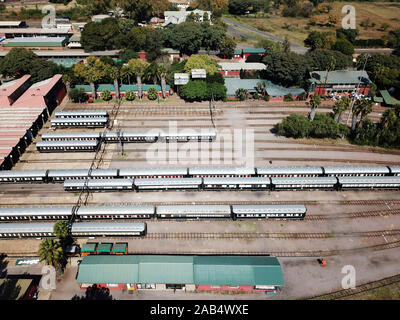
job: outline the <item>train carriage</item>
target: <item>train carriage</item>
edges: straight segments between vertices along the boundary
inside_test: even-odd
[[[59,111],[55,112],[55,117],[58,118],[64,118],[68,119],[73,118],[82,118],[103,117],[108,117],[108,115],[107,111],[101,110],[82,110],[70,111],[66,110],[68,111]]]
[[[208,141],[210,142],[216,140],[216,132],[213,130],[201,130],[185,129],[180,131],[169,131],[165,132],[161,130],[159,136],[159,140],[165,142],[179,142],[200,141]]]
[[[129,205],[125,206],[87,206],[79,207],[76,213],[79,219],[83,220],[86,219],[149,219],[154,218],[155,214],[155,207],[152,205]]]
[[[55,118],[51,119],[51,126],[54,128],[62,128],[77,127],[96,128],[100,127],[103,128],[107,125],[108,121],[108,117],[83,117],[81,118]]]
[[[158,219],[184,219],[217,218],[231,218],[232,216],[231,209],[229,205],[163,205],[157,207],[157,215],[156,213]]]
[[[257,176],[264,177],[317,177],[323,175],[323,171],[322,167],[317,167],[306,166],[302,167],[257,167],[256,172]]]
[[[46,182],[47,180],[47,174],[48,170],[0,170],[0,183],[29,183]]]
[[[70,180],[85,179],[89,174],[89,169],[76,169],[74,170],[49,170],[48,173],[48,181],[51,182],[62,182],[66,180]]]
[[[43,141],[61,141],[72,140],[85,141],[92,140],[97,141],[95,140],[100,140],[101,134],[100,132],[51,132],[49,133],[43,133],[41,137]]]
[[[138,168],[134,169],[119,169],[119,177],[122,178],[140,179],[155,178],[182,178],[187,177],[188,172],[187,168]]]
[[[89,179],[87,180],[64,180],[64,187],[65,191],[80,191],[85,188],[90,191],[133,191],[133,179]]]
[[[38,237],[50,237],[54,236],[53,229],[54,231],[54,222],[44,222],[40,223],[0,223],[0,238],[17,238]]]
[[[255,218],[267,218],[290,219],[303,219],[306,214],[306,207],[303,205],[288,205],[232,205],[232,212],[236,219]]]
[[[327,176],[338,176],[336,177],[345,176],[384,176],[390,174],[389,168],[385,166],[324,166],[324,174]]]
[[[271,180],[271,186],[272,190],[288,190],[311,189],[318,189],[327,190],[325,189],[331,190],[337,188],[337,178],[333,177],[288,177],[284,178],[272,177]]]
[[[99,141],[91,140],[83,141],[71,140],[61,141],[40,141],[36,143],[37,150],[40,152],[92,152],[96,151],[98,147]]]
[[[385,177],[377,176],[379,177],[371,176],[367,177],[338,177],[339,186],[342,190],[347,189],[375,189],[373,188],[382,189],[400,189],[400,176],[383,176]]]
[[[71,232],[73,236],[124,236],[144,236],[146,233],[146,223],[136,222],[75,222],[71,228]]]
[[[154,190],[171,190],[169,189],[178,190],[182,190],[192,189],[200,190],[202,183],[202,179],[198,178],[181,178],[183,179],[177,178],[150,178],[148,179],[135,179],[134,184],[137,191]]]
[[[389,166],[390,171],[390,175],[395,176],[400,176],[400,166]]]
[[[11,221],[28,220],[32,221],[39,220],[66,220],[70,219],[72,214],[73,206],[39,206],[35,207],[0,207],[0,221]]]
[[[204,177],[203,180],[203,188],[207,190],[209,189],[216,190],[230,189],[259,190],[263,190],[270,189],[270,178],[260,177],[225,177],[221,178],[217,177]]]
[[[250,177],[255,176],[255,168],[237,167],[194,167],[188,169],[189,177]]]
[[[102,136],[103,140],[108,143],[117,143],[121,142],[125,143],[144,142],[156,142],[158,139],[159,134],[158,130],[154,131],[155,130],[151,130],[147,131],[127,132],[105,132]]]
[[[118,178],[118,169],[92,169],[90,173],[90,178],[99,179],[114,179]]]

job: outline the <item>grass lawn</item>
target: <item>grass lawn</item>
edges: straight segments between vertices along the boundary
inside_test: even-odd
[[[283,38],[287,36],[289,40],[302,45],[309,32],[314,30],[335,32],[336,29],[341,27],[341,20],[345,15],[341,13],[341,8],[345,5],[351,5],[355,7],[356,11],[356,22],[357,28],[360,32],[359,39],[380,38],[388,33],[388,31],[397,28],[400,23],[400,3],[382,2],[333,2],[331,12],[317,15],[318,23],[314,26],[309,25],[309,18],[302,18],[282,17],[280,10],[273,10],[268,14],[261,13],[244,16],[237,16],[227,15],[227,17],[247,25]],[[330,26],[324,25],[327,21],[329,14],[336,14],[340,18],[336,26]],[[371,23],[375,23],[375,27],[362,28],[360,24],[369,17]],[[387,23],[389,26],[385,31],[380,29],[382,23]]]
[[[399,300],[400,298],[400,285],[399,283],[395,283],[390,285],[379,288],[374,289],[369,291],[360,293],[352,296],[346,297],[340,300]]]

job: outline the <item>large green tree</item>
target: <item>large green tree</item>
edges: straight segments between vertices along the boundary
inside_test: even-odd
[[[174,25],[167,28],[164,35],[165,39],[165,44],[173,48],[177,49],[183,54],[191,55],[198,52],[203,42],[203,33],[201,25],[197,23],[193,22],[184,22],[177,25]]]
[[[58,241],[51,239],[46,239],[41,242],[38,253],[40,260],[41,261],[45,261],[46,264],[51,266],[56,267],[62,262],[64,256],[62,247]]]
[[[215,61],[208,55],[194,54],[187,61],[185,65],[184,70],[188,73],[190,73],[192,69],[205,69],[207,73],[211,75],[216,73],[218,72],[218,68]]]
[[[81,37],[81,43],[85,51],[108,50],[114,49],[116,46],[116,44],[120,31],[117,19],[113,18],[108,18],[98,22],[90,22],[86,24],[82,32]]]

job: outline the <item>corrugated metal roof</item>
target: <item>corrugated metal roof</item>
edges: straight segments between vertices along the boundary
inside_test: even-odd
[[[366,174],[370,173],[381,174],[385,174],[389,173],[389,169],[385,166],[326,166],[325,165],[324,170],[326,174],[352,174],[350,173],[359,174]]]
[[[97,248],[97,252],[111,252],[111,251],[113,244],[111,243],[100,243]]]
[[[265,64],[256,62],[249,63],[243,62],[219,62],[218,64],[223,71],[231,71],[250,70],[264,70],[267,68]]]
[[[112,252],[119,252],[117,253],[125,252],[128,246],[128,244],[126,243],[116,243],[113,245]]]
[[[334,71],[329,71],[327,76],[327,71],[314,71],[310,72],[310,76],[311,80],[319,84],[325,83],[325,79],[328,84],[357,84],[360,82],[366,84],[372,83],[366,71],[358,70],[338,70]]]
[[[263,48],[243,48],[243,53],[257,54],[258,53],[265,53],[265,49]]]
[[[95,251],[97,244],[98,243],[86,243],[85,245],[84,243],[81,249],[81,252],[91,252],[89,253],[95,252]]]

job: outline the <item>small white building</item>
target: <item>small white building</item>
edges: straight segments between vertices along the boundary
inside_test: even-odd
[[[174,84],[177,85],[184,85],[188,83],[189,81],[189,75],[186,73],[175,73],[174,76]]]
[[[204,69],[192,69],[191,71],[191,75],[192,79],[205,79],[206,77],[206,70]]]
[[[192,11],[184,11],[186,10],[178,11],[164,11],[165,21],[162,26],[166,26],[170,24],[179,24],[186,21],[187,17],[192,13],[195,15],[198,14],[200,22],[203,22],[205,13],[207,13],[208,17],[208,21],[211,21],[211,15],[212,15],[211,11],[205,11],[197,9],[196,9]]]

